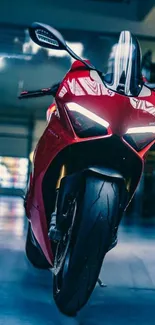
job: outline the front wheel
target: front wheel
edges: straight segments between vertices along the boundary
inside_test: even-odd
[[[109,180],[104,180],[93,175],[88,177],[87,178],[83,198],[78,201],[77,202],[78,209],[73,208],[73,215],[76,213],[73,232],[74,234],[68,242],[66,239],[66,252],[64,249],[65,242],[57,245],[59,245],[59,250],[63,249],[65,252],[63,263],[60,264],[59,260],[61,256],[60,252],[55,257],[55,265],[59,265],[61,266],[54,275],[53,288],[54,299],[59,309],[64,313],[71,316],[76,314],[87,302],[94,288],[98,278],[104,257],[108,250],[112,240],[114,230],[117,223],[117,219],[119,208],[119,184],[113,182]]]

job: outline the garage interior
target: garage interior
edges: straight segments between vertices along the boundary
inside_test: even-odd
[[[97,285],[89,301],[76,318],[70,318],[61,314],[57,309],[52,298],[52,273],[48,271],[42,271],[34,269],[27,260],[24,252],[27,223],[22,199],[27,185],[29,173],[32,167],[32,156],[36,145],[47,124],[46,115],[47,109],[53,100],[51,96],[20,101],[18,97],[21,91],[37,89],[49,87],[62,80],[73,61],[63,50],[62,52],[40,48],[31,41],[28,32],[28,26],[34,21],[43,22],[57,28],[62,34],[72,49],[79,55],[90,60],[96,66],[106,72],[109,54],[114,48],[121,30],[129,30],[136,35],[140,43],[142,51],[142,71],[144,76],[150,83],[155,84],[155,2],[151,0],[85,0],[71,1],[56,0],[8,1],[1,0],[0,5],[0,95],[0,263],[1,267],[0,276],[0,324],[4,325],[79,324],[83,325],[114,324],[125,325],[132,324],[151,325],[155,324],[154,308],[155,304],[155,227],[155,144],[150,150],[146,159],[145,169],[141,181],[134,198],[125,215],[120,228],[118,246],[107,255],[104,266],[101,271],[101,278],[106,285],[103,289]]]

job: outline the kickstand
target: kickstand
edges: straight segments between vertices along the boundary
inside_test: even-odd
[[[99,286],[103,288],[103,287],[107,287],[108,286],[104,283],[102,281],[99,277],[97,281],[99,285]]]

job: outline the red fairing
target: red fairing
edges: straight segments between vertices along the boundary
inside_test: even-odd
[[[27,206],[28,217],[31,221],[33,231],[42,248],[45,255],[51,266],[53,262],[53,256],[50,242],[47,235],[48,232],[43,199],[42,186],[43,179],[48,168],[59,152],[68,146],[78,142],[91,141],[95,138],[101,138],[105,139],[114,135],[120,138],[120,141],[134,153],[143,165],[143,157],[155,140],[155,135],[152,131],[155,126],[155,93],[144,85],[138,97],[128,97],[117,93],[105,87],[99,75],[96,71],[88,71],[82,62],[75,61],[62,82],[57,92],[56,99],[56,106],[50,114],[50,118],[47,126],[38,144],[35,152],[33,178],[31,181],[28,193]],[[107,134],[97,136],[85,137],[79,137],[76,133],[70,119],[67,103],[74,103],[85,109],[84,111],[91,120],[100,118],[108,124],[107,129]],[[141,140],[137,140],[135,147],[132,143],[135,139],[135,135],[143,133],[143,144],[141,150],[135,148]],[[110,150],[117,150],[117,148],[113,148]],[[128,133],[128,139],[125,137]],[[140,129],[142,133],[138,133]],[[145,145],[146,135],[147,140]]]
[[[112,133],[121,136],[126,132],[128,128],[133,127],[141,126],[145,126],[150,123],[155,123],[155,92],[151,92],[146,86],[141,92],[140,97],[129,97],[121,95],[112,91],[105,87],[97,72],[95,71],[81,70],[79,69],[85,66],[80,62],[75,62],[72,66],[71,70],[66,76],[62,83],[60,88],[57,94],[57,102],[59,106],[63,108],[65,104],[70,102],[74,102],[80,105],[101,117],[109,123],[110,127]]]

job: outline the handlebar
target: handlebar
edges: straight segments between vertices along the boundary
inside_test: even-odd
[[[53,85],[52,87],[46,88],[41,89],[33,91],[25,91],[21,92],[21,93],[18,97],[19,99],[23,99],[32,98],[40,97],[48,95],[53,95],[51,96],[55,97],[58,89],[60,85],[60,83]]]

